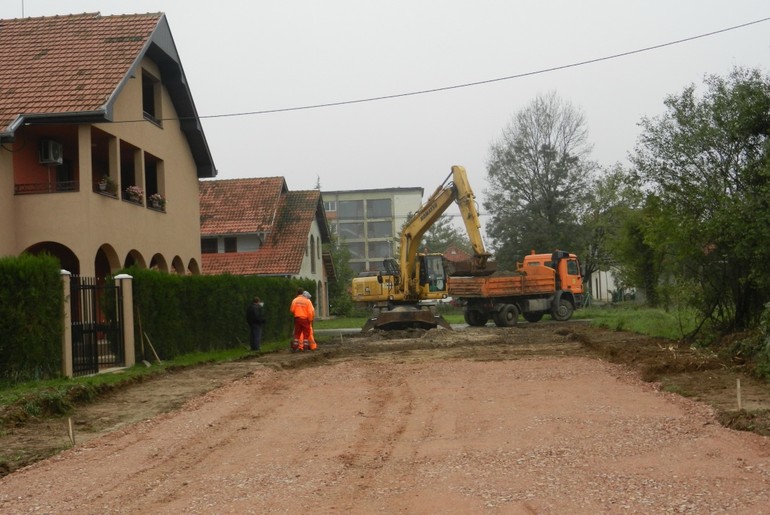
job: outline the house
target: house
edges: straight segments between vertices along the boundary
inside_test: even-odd
[[[444,258],[448,261],[453,262],[465,262],[473,259],[471,254],[452,243],[446,249],[443,253]]]
[[[346,245],[350,253],[350,268],[356,273],[383,271],[383,259],[396,257],[400,239],[401,229],[411,216],[421,207],[424,189],[419,187],[398,187],[396,188],[347,190],[341,191],[323,191],[322,195],[332,234],[336,234],[342,244]]]
[[[316,296],[313,300],[318,318],[329,316],[328,282],[335,278],[331,254],[322,247],[331,240],[319,190],[289,192],[284,177],[267,177],[200,181],[200,224],[203,273],[209,275],[221,274],[274,276],[309,279],[316,283]]]
[[[103,277],[125,266],[135,265],[183,274],[200,274],[200,241],[198,179],[217,175],[165,14],[160,13],[112,16],[89,13],[76,15],[0,20],[0,220],[0,256],[47,252],[58,257],[63,268],[75,274]],[[167,201],[154,206],[150,199],[157,194]]]

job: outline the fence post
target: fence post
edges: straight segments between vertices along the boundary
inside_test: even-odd
[[[72,339],[71,312],[71,272],[61,269],[60,275],[64,292],[63,313],[62,353],[62,358],[61,371],[63,376],[69,378],[73,378],[73,362]]]
[[[127,274],[120,274],[114,277],[116,285],[119,285],[122,293],[122,303],[123,309],[121,315],[121,319],[123,324],[124,358],[126,367],[132,367],[136,364],[134,335],[133,298],[132,281],[133,277]]]

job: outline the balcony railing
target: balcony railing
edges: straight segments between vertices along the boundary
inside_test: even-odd
[[[49,183],[38,183],[16,184],[14,188],[14,192],[16,195],[37,194],[69,192],[75,192],[79,191],[79,181],[75,180],[73,181],[60,181]]]
[[[76,180],[72,181],[60,181],[52,183],[35,183],[15,184],[14,189],[15,195],[25,195],[55,193],[70,192],[76,192],[80,191],[80,182]],[[93,191],[98,194],[112,198],[118,198],[126,202],[155,211],[162,212],[166,212],[165,201],[157,205],[149,200],[145,206],[143,198],[133,199],[126,194],[119,195],[115,192],[107,190],[102,190],[98,183],[93,183]]]

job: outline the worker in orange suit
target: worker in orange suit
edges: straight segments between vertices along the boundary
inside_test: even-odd
[[[293,340],[291,346],[291,351],[304,351],[304,340],[307,339],[311,350],[315,350],[310,341],[310,327],[314,317],[314,308],[310,300],[303,295],[304,290],[300,287],[297,291],[297,296],[293,299],[290,307],[290,311],[294,318],[294,327]]]
[[[310,351],[313,351],[317,349],[317,345],[314,338],[313,321],[312,319],[309,326],[309,339],[308,337]],[[312,298],[311,294],[307,291],[303,291],[303,296],[309,300]],[[312,299],[311,302],[312,304]]]

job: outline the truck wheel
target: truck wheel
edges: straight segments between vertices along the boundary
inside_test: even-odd
[[[464,318],[466,323],[470,326],[479,327],[486,325],[488,319],[488,315],[482,311],[474,310],[466,310],[464,314]]]
[[[552,310],[551,315],[555,320],[560,321],[566,321],[570,319],[573,313],[574,309],[572,303],[565,299],[561,299],[556,309]]]
[[[515,305],[511,304],[506,304],[499,312],[495,313],[494,320],[495,324],[499,327],[514,327],[517,323],[519,314],[518,309]]]
[[[526,312],[528,313],[523,313],[523,315],[524,319],[531,323],[535,323],[541,320],[543,316],[543,312]]]

